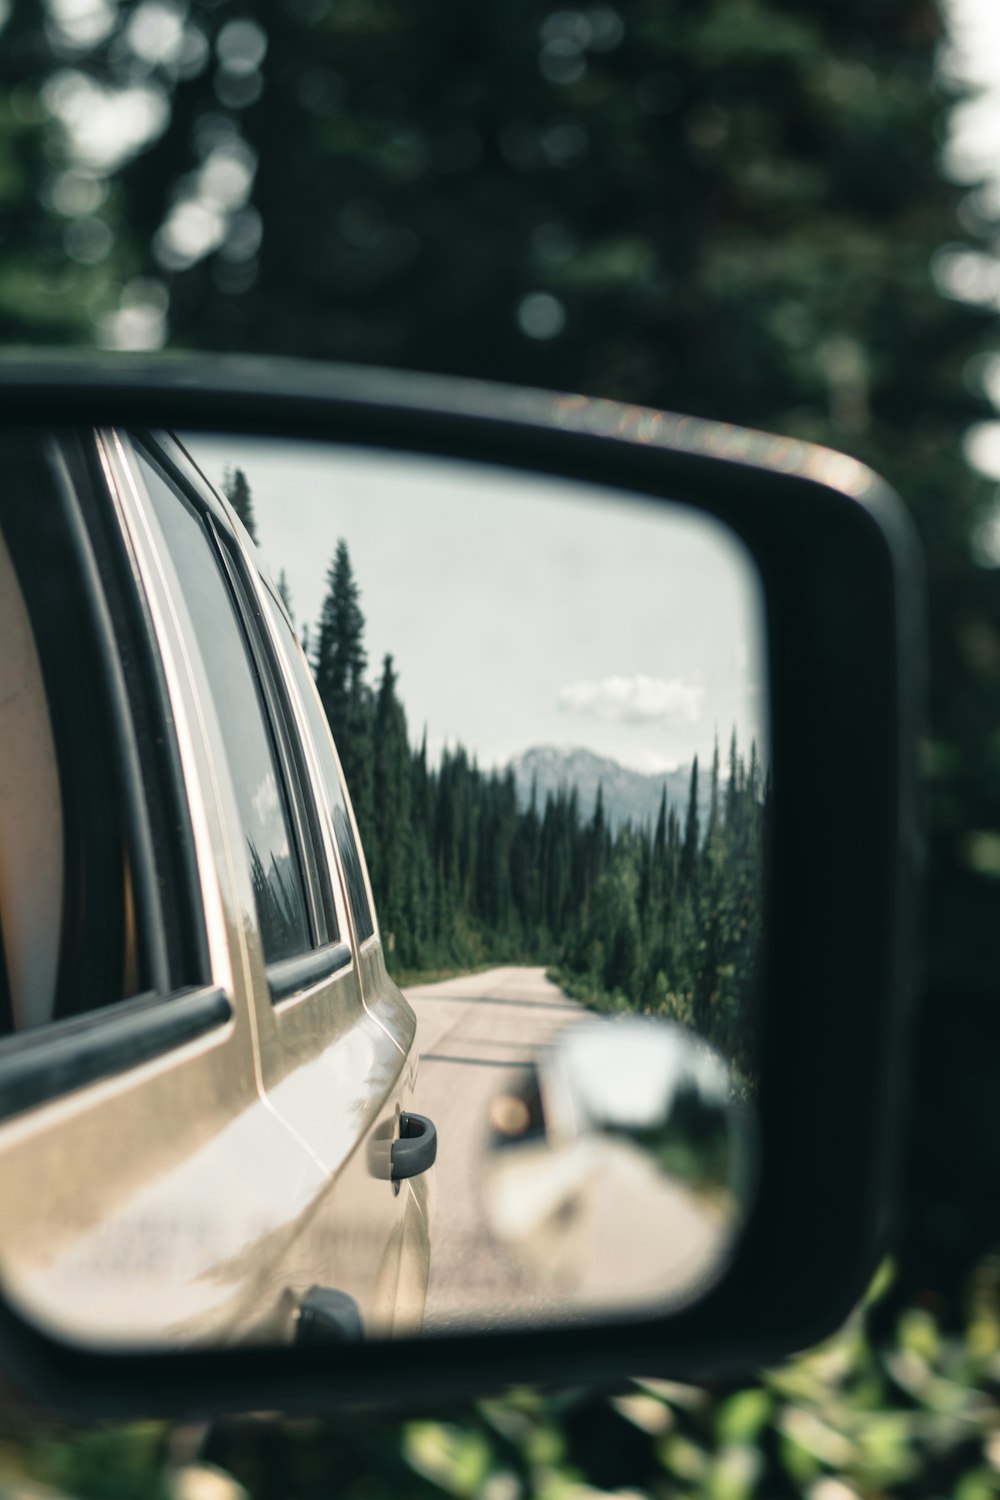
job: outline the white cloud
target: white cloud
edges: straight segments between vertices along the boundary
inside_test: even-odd
[[[680,679],[665,680],[637,673],[632,677],[610,676],[599,680],[583,681],[565,686],[559,692],[557,706],[562,711],[579,713],[590,717],[632,725],[657,723],[694,724],[699,721],[705,692],[704,687],[687,683]]]
[[[664,775],[677,770],[685,763],[676,756],[668,756],[652,750],[645,750],[635,761],[635,768],[652,775]]]

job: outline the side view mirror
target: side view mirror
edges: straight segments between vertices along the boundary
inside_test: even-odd
[[[715,1280],[733,1248],[751,1205],[756,1165],[755,1109],[735,1098],[731,1071],[722,1056],[687,1029],[669,1022],[624,1016],[583,1020],[560,1033],[552,1049],[495,1099],[490,1111],[494,1129],[487,1183],[487,1210],[495,1232],[547,1276],[579,1317],[581,1306],[601,1314],[681,1304]]]
[[[513,1381],[726,1377],[781,1357],[832,1329],[862,1293],[888,1242],[920,843],[914,760],[921,711],[922,611],[919,559],[900,504],[854,460],[801,443],[614,403],[380,372],[234,360],[90,361],[0,368],[0,1097],[0,1363],[45,1401],[96,1414],[293,1410],[493,1389]]]

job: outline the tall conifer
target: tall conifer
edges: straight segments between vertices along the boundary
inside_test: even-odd
[[[396,691],[397,680],[392,655],[386,654],[375,701],[373,729],[373,811],[374,842],[371,875],[383,929],[399,940],[405,915],[405,899],[408,881],[407,873],[411,850],[410,830],[411,768],[405,713]]]
[[[682,889],[687,892],[695,882],[700,844],[700,823],[698,805],[698,760],[697,755],[693,759],[684,835],[680,864],[680,877]]]
[[[371,696],[363,678],[367,662],[364,644],[364,619],[346,541],[340,539],[327,575],[328,591],[322,607],[315,649],[314,668],[318,690],[337,744],[364,846],[368,849],[373,840],[373,786]]]
[[[277,590],[287,611],[289,618],[294,626],[295,619],[291,592],[285,569],[283,567],[279,573],[277,584]]]
[[[222,488],[223,492],[233,507],[251,538],[256,542],[258,539],[250,486],[244,470],[238,466],[232,469],[227,466],[223,473]]]

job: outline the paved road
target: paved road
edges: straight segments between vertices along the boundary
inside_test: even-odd
[[[543,968],[506,967],[404,991],[417,1014],[420,1063],[415,1109],[430,1116],[438,1129],[439,1147],[434,1186],[431,1231],[432,1258],[424,1325],[427,1331],[441,1330],[456,1322],[474,1321],[483,1327],[548,1320],[561,1307],[561,1300],[544,1279],[531,1275],[491,1233],[484,1219],[482,1170],[490,1104],[512,1077],[536,1056],[562,1027],[588,1014],[547,979]]]
[[[431,1269],[424,1324],[428,1333],[471,1322],[482,1328],[546,1322],[572,1311],[564,1291],[546,1274],[532,1271],[491,1233],[483,1212],[485,1146],[490,1105],[524,1066],[550,1045],[557,1032],[591,1014],[546,979],[543,968],[505,967],[405,991],[418,1016],[420,1063],[415,1109],[432,1117],[440,1133],[431,1222]],[[718,1255],[721,1227],[717,1215],[651,1171],[644,1158],[613,1148],[587,1160],[584,1175],[591,1189],[579,1197],[572,1242],[592,1249],[587,1263],[597,1267],[597,1282],[590,1293],[573,1296],[576,1308],[629,1304],[642,1284],[674,1297],[696,1282]]]

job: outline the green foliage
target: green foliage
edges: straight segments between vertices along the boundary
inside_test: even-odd
[[[631,1010],[670,1017],[698,1030],[725,1052],[748,1087],[754,1078],[754,991],[760,934],[766,809],[754,745],[747,768],[732,735],[729,784],[723,797],[715,751],[707,828],[699,829],[697,759],[693,767],[682,840],[675,811],[662,802],[655,830],[624,825],[613,837],[606,823],[601,789],[589,821],[582,817],[575,789],[559,789],[538,808],[537,793],[521,808],[512,772],[483,772],[461,747],[445,751],[437,768],[428,767],[426,744],[411,749],[392,656],[387,654],[374,692],[365,682],[364,618],[347,544],[339,541],[318,631],[317,680],[359,818],[388,962],[394,972],[522,961],[559,965],[559,977],[569,991],[597,1008]],[[370,802],[359,811],[358,785]],[[351,723],[363,726],[361,736],[352,739]]]
[[[996,1308],[996,1266],[990,1263],[979,1273],[962,1332],[947,1336],[928,1312],[911,1309],[902,1315],[883,1344],[866,1338],[865,1323],[873,1308],[859,1310],[841,1332],[820,1348],[763,1377],[757,1386],[714,1393],[660,1382],[641,1383],[609,1402],[580,1392],[553,1399],[526,1392],[482,1404],[456,1421],[407,1423],[400,1436],[408,1464],[444,1495],[558,1496],[611,1490],[708,1500],[761,1500],[777,1495],[808,1494],[816,1500],[848,1500],[852,1496],[921,1495],[996,1495],[1000,1490],[1000,1468],[995,1403],[1000,1387],[1000,1329]]]
[[[567,992],[595,1008],[612,1012],[634,1010],[678,1020],[712,1041],[730,1059],[745,1087],[755,1079],[755,989],[757,956],[761,935],[767,801],[752,745],[749,769],[739,755],[734,732],[730,752],[730,778],[724,798],[720,789],[718,751],[713,758],[710,809],[704,838],[699,831],[697,760],[692,768],[683,842],[675,816],[668,822],[665,798],[654,830],[624,828],[614,841],[601,841],[602,857],[591,868],[591,882],[580,890],[580,908],[562,945],[563,958],[556,975]]]
[[[892,1274],[881,1276],[867,1304],[830,1341],[743,1387],[706,1390],[659,1381],[640,1381],[610,1398],[579,1391],[544,1394],[525,1390],[451,1411],[392,1424],[343,1416],[321,1421],[229,1420],[216,1425],[202,1440],[202,1460],[219,1467],[212,1492],[224,1500],[292,1495],[298,1500],[327,1500],[332,1482],[344,1500],[378,1500],[399,1495],[569,1500],[604,1494],[709,1500],[764,1500],[800,1494],[812,1500],[878,1500],[946,1496],[983,1500],[1000,1493],[997,1403],[1000,1392],[1000,1321],[997,1310],[998,1264],[987,1260],[971,1283],[963,1322],[947,1332],[927,1309],[908,1307],[878,1340],[866,1331],[892,1297]],[[195,1494],[191,1436],[156,1423],[86,1432],[48,1421],[7,1431],[0,1439],[0,1483],[8,1494],[24,1493],[24,1479],[54,1487],[53,1500],[72,1494],[83,1500],[111,1500]]]
[[[60,1500],[72,1496],[74,1500],[173,1500],[169,1433],[163,1423],[144,1423],[123,1427],[108,1425],[92,1430],[75,1430],[67,1423],[38,1417],[21,1407],[13,1424],[8,1415],[0,1431],[0,1493],[12,1500]],[[239,1500],[235,1494],[224,1500]]]
[[[367,661],[363,642],[364,620],[360,605],[360,595],[345,542],[340,541],[328,573],[328,588],[316,634],[313,663],[319,694],[340,750],[344,772],[349,786],[363,846],[367,851],[374,848],[373,766],[372,745],[372,696],[364,677]]]
[[[394,933],[407,921],[416,898],[414,883],[418,878],[412,868],[411,843],[411,761],[405,713],[396,693],[396,677],[391,654],[384,658],[382,678],[375,697],[373,728],[373,809],[374,840],[369,853],[369,865],[373,888],[379,892],[378,909],[383,930]]]
[[[0,34],[0,342],[19,345],[91,343],[102,338],[107,319],[117,307],[122,288],[135,269],[130,240],[119,217],[119,197],[101,175],[77,171],[70,139],[49,108],[50,89],[62,66],[52,52],[45,30],[49,9],[38,0],[22,0],[12,7]]]

